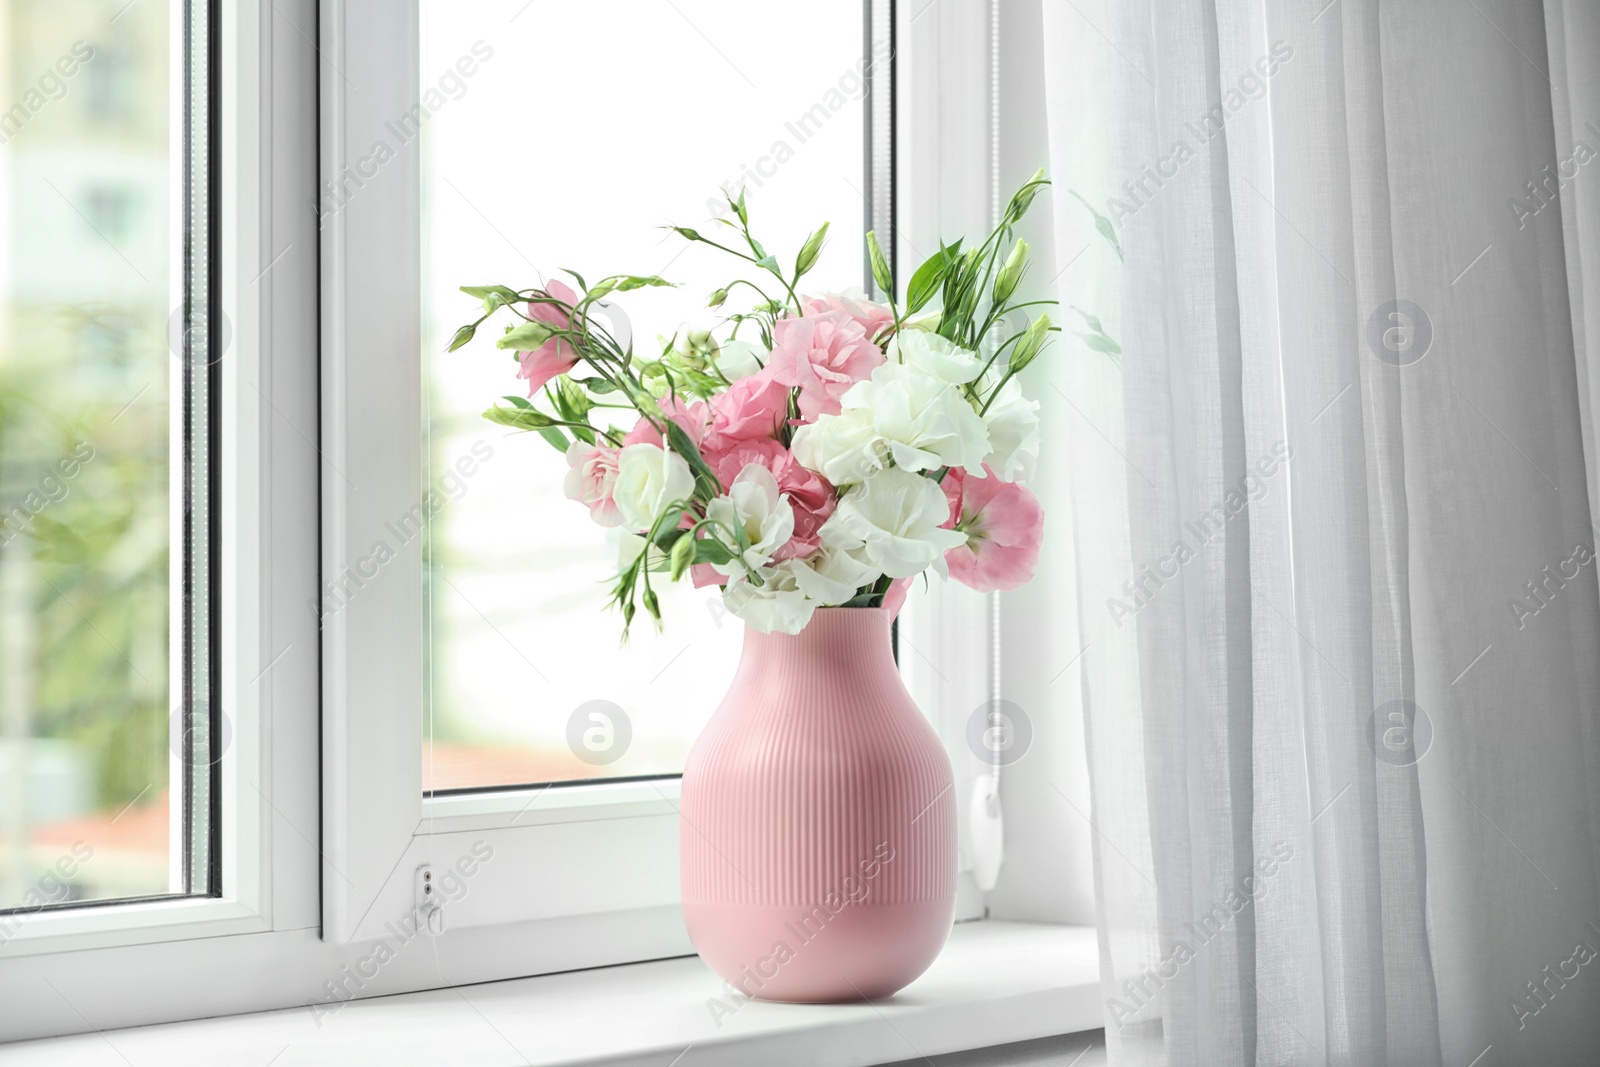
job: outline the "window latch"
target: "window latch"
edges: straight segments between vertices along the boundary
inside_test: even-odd
[[[414,905],[419,928],[423,930],[430,936],[437,937],[445,931],[445,922],[442,904],[434,882],[430,865],[424,864],[416,868],[414,882]]]

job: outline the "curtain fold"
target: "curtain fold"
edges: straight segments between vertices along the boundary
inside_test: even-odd
[[[1175,0],[1041,0],[1061,300],[1073,327],[1097,318],[1122,355],[1068,346],[1068,439],[1108,1035],[1115,1062],[1131,1064],[1539,1065],[1592,1064],[1600,1052],[1600,959],[1577,961],[1600,950],[1599,613],[1586,445],[1594,367],[1583,310],[1600,298],[1600,267],[1584,273],[1600,165],[1573,161],[1600,148],[1600,100],[1583,60],[1600,53],[1600,17],[1563,3]]]

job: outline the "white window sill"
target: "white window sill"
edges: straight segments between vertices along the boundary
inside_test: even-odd
[[[308,1009],[278,1011],[21,1043],[2,1049],[7,1067],[68,1063],[120,1067],[162,1064],[255,1064],[288,1067],[309,1064],[381,1063],[392,1067],[526,1064],[541,1067],[722,1067],[821,1067],[884,1064],[1100,1028],[1103,1024],[1095,932],[1084,927],[996,922],[957,924],[944,952],[928,973],[895,997],[872,1004],[809,1006],[746,1002],[718,1019],[708,1006],[717,999],[732,1007],[719,982],[696,956],[355,1001],[317,1020]]]

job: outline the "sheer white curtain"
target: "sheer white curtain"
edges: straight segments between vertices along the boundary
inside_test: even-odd
[[[1593,91],[1600,27],[1593,5],[1509,0],[1042,0],[1051,166],[1067,342],[1067,428],[1109,1043],[1119,1064],[1564,1065],[1600,1060],[1600,669],[1600,615],[1585,438],[1594,338],[1582,315],[1600,294],[1592,205],[1600,187],[1600,93]]]

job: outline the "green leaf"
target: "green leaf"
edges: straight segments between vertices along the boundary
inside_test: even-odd
[[[1097,210],[1083,197],[1075,191],[1069,190],[1070,194],[1086,207],[1094,218],[1097,231],[1107,240],[1118,257],[1119,261],[1123,261],[1123,255],[1114,225],[1109,218],[1103,215]]]
[[[824,222],[822,226],[808,237],[797,256],[795,271],[796,280],[810,270],[815,264],[818,258],[830,224]]]
[[[500,349],[513,349],[519,351],[531,351],[537,349],[553,336],[555,332],[550,326],[540,322],[523,322],[510,329],[501,337],[496,340],[496,347]]]
[[[733,553],[721,542],[712,538],[701,538],[693,542],[696,546],[695,563],[727,564],[733,560]]]
[[[745,195],[745,189],[741,186],[738,199],[733,204],[735,210],[742,224],[748,227],[748,218]]]
[[[569,422],[578,420],[579,414],[572,408],[560,387],[560,377],[545,385],[544,394],[550,401],[561,419]]]
[[[668,440],[672,449],[684,459],[696,476],[695,498],[706,503],[721,494],[722,488],[716,476],[705,462],[697,447],[677,421],[667,420]]]
[[[648,287],[675,287],[675,283],[654,275],[646,276],[623,275],[604,280],[617,283],[612,286],[613,291],[626,292]]]
[[[780,270],[778,262],[774,256],[768,255],[764,255],[756,261],[757,265],[775,274],[780,274]]]
[[[959,270],[959,260],[950,264],[942,276],[942,321],[954,321],[958,296]]]
[[[502,306],[518,302],[523,299],[519,294],[505,286],[493,285],[489,286],[462,286],[460,291],[479,298],[482,302],[486,318]]]
[[[532,408],[532,404],[526,399],[520,396],[514,395],[506,395],[501,398],[511,403],[514,407],[526,409]]]
[[[579,384],[583,386],[593,393],[599,395],[604,395],[617,392],[618,388],[614,383],[606,379],[598,377],[580,379],[573,379]]]
[[[460,327],[455,333],[447,348],[447,352],[453,352],[469,342],[473,339],[478,323],[472,323]]]
[[[489,421],[515,429],[540,430],[553,427],[554,421],[551,417],[532,409],[511,408],[496,406],[486,410],[483,414]]]
[[[754,237],[747,234],[746,238],[750,246],[755,253],[758,259],[764,258],[768,255],[761,243]]]
[[[503,285],[491,285],[487,286],[460,286],[460,291],[481,300],[485,300],[492,295],[497,296],[505,303],[513,303],[522,299],[517,292]]]
[[[895,292],[892,274],[886,257],[874,231],[870,231],[865,235],[869,260],[874,281],[879,290],[887,299],[892,300]]]
[[[578,282],[580,289],[587,291],[588,286],[583,276],[576,271],[569,268],[561,268],[564,272],[568,274]]]
[[[583,388],[566,375],[561,375],[556,380],[559,409],[568,421],[581,422],[586,421],[586,416],[593,407],[593,403]]]
[[[906,315],[914,314],[926,305],[941,288],[945,275],[953,260],[953,254],[959,247],[959,241],[955,247],[941,247],[940,251],[920,265],[914,273],[908,285]]]
[[[549,427],[536,431],[542,437],[564,455],[570,446],[570,442],[564,433],[559,428]]]
[[[620,275],[602,279],[588,294],[589,300],[598,300],[614,292],[627,292],[646,287],[672,287],[676,284],[656,276],[642,276]]]

